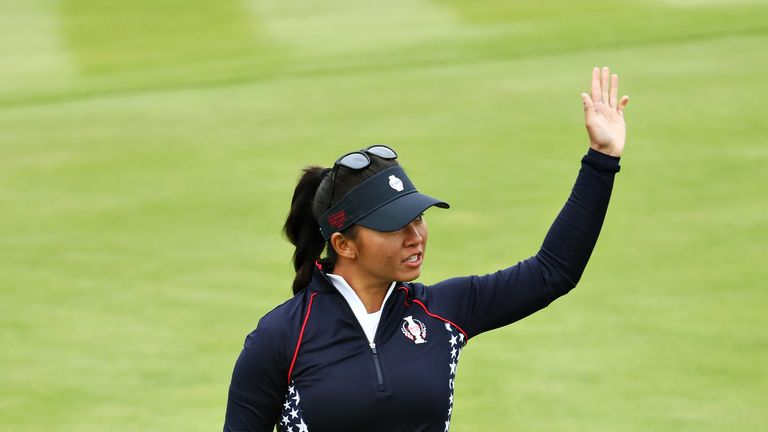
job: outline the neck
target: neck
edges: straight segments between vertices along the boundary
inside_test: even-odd
[[[333,273],[344,278],[359,298],[365,307],[367,312],[371,313],[379,311],[383,305],[384,298],[392,281],[385,281],[371,276],[360,271],[359,266],[349,265],[340,260],[334,265]]]

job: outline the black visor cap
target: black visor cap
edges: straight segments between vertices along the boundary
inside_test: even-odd
[[[324,213],[319,220],[320,230],[325,240],[329,239],[333,233],[341,231],[355,224],[359,224],[368,228],[379,231],[388,232],[399,230],[416,218],[427,209],[432,206],[444,208],[450,208],[447,203],[429,196],[419,193],[400,165],[387,169],[368,179],[346,195],[335,205]]]
[[[399,230],[408,224],[419,216],[430,207],[434,206],[445,209],[450,208],[448,204],[432,197],[416,192],[404,195],[392,201],[357,221],[357,224],[377,231],[390,232]]]

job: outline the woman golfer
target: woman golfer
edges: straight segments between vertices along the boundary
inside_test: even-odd
[[[580,278],[598,237],[625,142],[623,111],[629,99],[625,96],[618,100],[618,77],[605,68],[593,70],[591,93],[582,95],[590,143],[570,197],[549,230],[537,254],[506,269],[482,276],[456,277],[428,286],[413,281],[419,277],[429,234],[422,213],[432,206],[448,208],[448,203],[420,193],[398,162],[396,152],[385,146],[374,146],[339,157],[331,168],[306,167],[296,187],[284,231],[296,248],[293,257],[296,274],[293,284],[294,296],[262,317],[256,330],[249,334],[234,369],[229,394],[224,431],[303,431],[378,431],[448,431],[453,407],[454,379],[461,351],[470,338],[528,316],[573,289]]]

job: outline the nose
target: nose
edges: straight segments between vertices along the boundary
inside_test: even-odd
[[[414,222],[410,222],[403,230],[405,235],[404,242],[406,246],[416,245],[422,242],[423,239],[422,236],[419,232],[419,230]]]

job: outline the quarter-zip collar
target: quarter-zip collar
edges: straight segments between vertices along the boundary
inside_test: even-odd
[[[314,292],[325,293],[333,293],[337,291],[333,283],[327,275],[326,273],[333,271],[333,263],[322,260],[317,260],[315,263],[315,267],[313,270],[313,280],[306,289]]]
[[[391,283],[383,301],[378,311],[369,314],[362,302],[354,290],[341,275],[327,274],[327,276],[346,301],[360,324],[367,338],[369,343],[373,343],[375,334],[380,322],[384,306],[392,293],[396,284],[395,281]]]
[[[394,324],[400,321],[398,318],[392,316],[396,304],[402,304],[401,299],[406,300],[403,295],[407,296],[408,290],[403,288],[407,286],[407,284],[395,281],[390,287],[380,310],[381,314],[376,332],[372,341],[367,339],[366,343],[369,344],[374,341],[379,341],[381,337],[386,337],[399,328]],[[341,293],[337,289],[327,273],[333,272],[333,263],[326,261],[317,260],[313,274],[313,280],[307,289],[311,293],[331,294],[342,297]],[[359,320],[355,314],[351,313],[349,318],[353,317],[359,324]],[[362,325],[359,330],[364,333]],[[354,311],[350,306],[349,313]],[[346,298],[343,302],[347,303]]]

